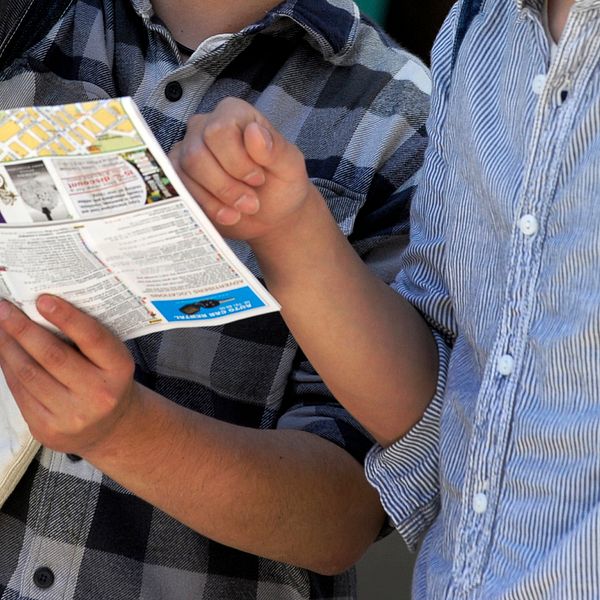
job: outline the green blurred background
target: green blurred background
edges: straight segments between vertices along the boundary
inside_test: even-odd
[[[359,0],[357,3],[363,12],[378,22],[384,24],[385,22],[388,10],[388,0]]]

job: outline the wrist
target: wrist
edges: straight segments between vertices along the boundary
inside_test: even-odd
[[[279,260],[290,251],[295,251],[299,248],[305,247],[315,241],[315,231],[325,223],[331,227],[331,221],[337,230],[337,227],[321,194],[313,184],[309,183],[306,196],[300,207],[282,222],[272,229],[262,235],[248,241],[259,261],[267,260],[275,255]]]
[[[153,392],[133,380],[127,404],[102,437],[81,452],[82,457],[102,470],[104,465],[116,461],[122,460],[129,449],[133,449],[136,445],[136,438],[147,435],[148,422],[147,418],[152,412],[152,398]]]
[[[264,279],[270,291],[283,306],[295,297],[304,296],[311,286],[327,286],[330,279],[345,261],[356,259],[356,255],[337,224],[320,192],[311,183],[309,192],[301,210],[295,212],[294,219],[259,239],[252,240],[250,244],[259,262]]]

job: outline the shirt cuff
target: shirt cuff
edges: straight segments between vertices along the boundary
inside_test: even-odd
[[[365,470],[367,478],[371,484],[379,493],[383,507],[410,550],[414,551],[421,537],[434,520],[439,510],[439,427],[450,349],[441,335],[433,332],[438,349],[439,361],[439,371],[436,392],[420,421],[402,438],[385,449],[376,443],[365,459]]]

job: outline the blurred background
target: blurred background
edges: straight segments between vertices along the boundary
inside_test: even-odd
[[[452,4],[452,0],[421,0],[417,1],[387,0],[358,0],[357,3],[364,13],[383,26],[402,46],[416,54],[429,65],[429,55],[432,42]]]
[[[357,0],[358,5],[371,19],[381,24],[392,37],[405,48],[418,56],[428,65],[431,47],[433,40],[452,4],[452,0],[422,0],[416,1],[386,0]],[[358,565],[358,586],[359,600],[409,600],[411,579],[415,556],[409,553],[398,535],[394,533],[373,545]]]
[[[415,555],[408,552],[398,533],[393,533],[372,546],[357,566],[358,592],[358,600],[410,600],[410,591]]]

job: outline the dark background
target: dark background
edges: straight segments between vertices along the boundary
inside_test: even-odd
[[[386,30],[404,47],[416,54],[429,65],[429,58],[430,50],[433,40],[453,2],[448,0],[358,0],[358,4],[365,13],[383,25]]]

